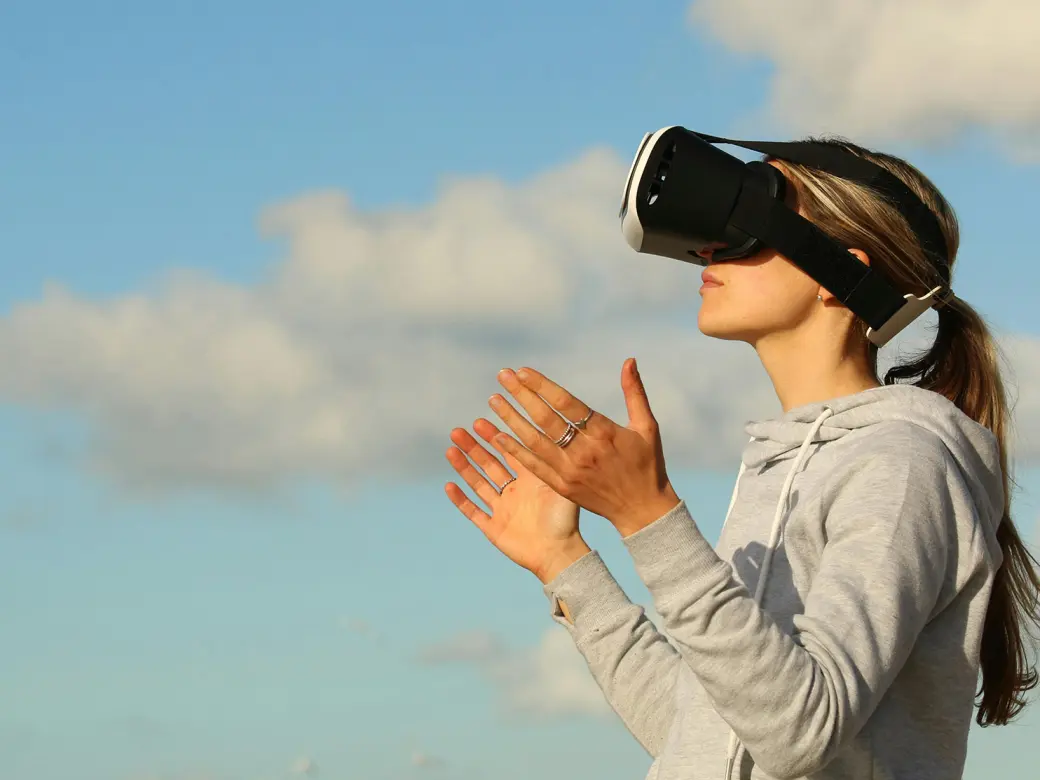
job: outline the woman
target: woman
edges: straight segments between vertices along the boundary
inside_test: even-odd
[[[720,539],[713,550],[666,478],[660,435],[632,360],[621,375],[631,422],[623,429],[536,372],[503,371],[498,379],[541,429],[534,428],[501,396],[493,406],[523,445],[481,419],[473,429],[503,455],[505,466],[463,429],[452,430],[451,464],[492,511],[486,515],[452,482],[446,494],[506,556],[540,577],[555,620],[567,628],[612,707],[654,759],[649,779],[785,778],[954,780],[962,775],[973,705],[980,725],[1005,724],[1020,712],[1038,677],[1027,656],[1026,631],[1039,620],[1037,566],[1012,524],[1006,447],[1007,407],[991,335],[972,307],[954,296],[939,307],[937,338],[928,353],[878,379],[877,348],[866,339],[866,325],[798,267],[769,248],[747,259],[707,265],[698,325],[705,335],[752,344],[772,382],[784,414],[747,427],[750,436]],[[920,246],[907,222],[885,199],[864,186],[793,163],[770,160],[788,179],[789,204],[906,292],[921,295],[950,277]],[[671,644],[623,592],[578,531],[581,506],[605,517],[619,530],[671,638]],[[953,211],[931,182],[906,162],[841,141],[825,140],[881,164],[905,182],[939,218],[952,259],[960,239]]]

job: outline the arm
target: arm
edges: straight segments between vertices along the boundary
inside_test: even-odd
[[[782,631],[702,537],[684,503],[624,540],[674,642],[724,718],[763,770],[778,778],[802,777],[820,770],[859,732],[903,665],[936,604],[947,571],[947,557],[957,550],[955,521],[973,523],[973,511],[955,465],[936,447],[923,447],[901,435],[897,447],[888,442],[836,477],[824,496],[827,541],[802,614],[794,617],[794,636]]]
[[[675,686],[681,662],[679,654],[646,616],[644,608],[631,602],[613,577],[596,551],[590,551],[557,574],[543,589],[553,607],[553,619],[568,630],[607,700],[629,730],[653,758],[659,755],[675,715]]]

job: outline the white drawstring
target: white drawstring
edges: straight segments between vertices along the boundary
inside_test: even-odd
[[[831,409],[825,408],[815,421],[800,447],[797,457],[784,482],[777,505],[769,543],[764,556],[755,593],[755,603],[761,606],[763,596],[774,553],[779,544],[786,518],[788,502],[794,479],[806,461],[809,448],[823,423],[833,413]],[[739,752],[744,749],[735,732],[731,728],[727,756],[726,769],[722,780],[730,780]],[[736,498],[736,485],[729,505],[731,511]],[[744,470],[743,462],[737,480]]]

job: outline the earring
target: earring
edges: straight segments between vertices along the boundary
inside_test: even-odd
[[[818,295],[817,297],[819,301],[822,301],[822,295]]]

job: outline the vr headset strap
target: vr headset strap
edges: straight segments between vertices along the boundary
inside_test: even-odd
[[[887,280],[858,259],[816,226],[759,188],[745,187],[741,192],[731,217],[732,224],[739,229],[758,238],[794,262],[877,332],[906,302]]]
[[[750,142],[698,134],[707,141],[734,145],[774,157],[828,172],[872,188],[887,196],[908,222],[926,251],[939,260],[945,283],[949,283],[949,265],[945,240],[936,216],[903,181],[884,168],[843,149],[810,142]]]

